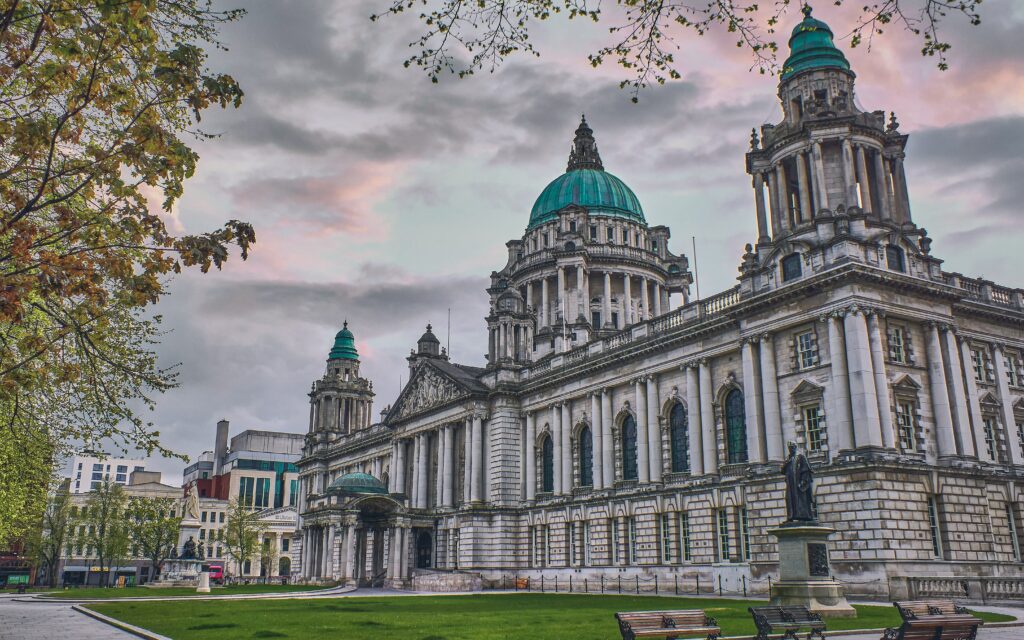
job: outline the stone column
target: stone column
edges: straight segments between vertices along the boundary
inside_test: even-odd
[[[528,308],[535,308],[533,297],[533,281],[526,282],[526,304]]]
[[[960,455],[975,458],[977,454],[975,449],[968,409],[968,401],[964,381],[963,368],[958,347],[956,343],[957,339],[955,333],[949,328],[945,328],[944,335],[946,352],[945,357],[948,364],[948,379],[952,392],[951,407],[953,412],[955,429],[954,433]]]
[[[862,206],[863,210],[878,214],[874,210],[872,202],[872,196],[865,154],[865,150],[863,145],[857,145],[856,149],[858,181],[859,181]]]
[[[658,389],[656,375],[652,374],[646,377],[647,422],[650,468],[650,481],[655,482],[661,482],[663,469],[662,454],[662,441],[659,417],[660,413],[659,406]]]
[[[604,291],[602,305],[602,314],[603,312],[602,323],[603,326],[612,326],[611,291],[611,276],[609,272],[604,272]],[[599,329],[601,327],[595,327],[595,329]]]
[[[439,428],[438,432],[437,453],[438,465],[437,463],[436,500],[436,505],[440,507],[445,507],[449,506],[446,502],[446,487],[450,484],[447,480],[448,476],[447,462],[448,440],[448,429],[446,425]]]
[[[558,308],[555,316],[557,320],[559,311],[562,315],[562,320],[565,324],[571,321],[568,317],[569,311],[566,299],[566,276],[564,267],[558,266],[557,268]]]
[[[781,420],[780,403],[773,336],[765,333],[760,339],[760,366],[761,384],[764,406],[764,417],[767,458],[771,461],[779,461],[785,458],[785,445]]]
[[[873,160],[876,178],[874,189],[878,202],[880,218],[887,219],[891,219],[891,212],[888,205],[887,190],[887,181],[882,158],[881,152],[878,151],[871,153]]]
[[[637,378],[634,382],[634,406],[636,415],[637,437],[637,453],[638,481],[647,484],[650,480],[650,469],[649,446],[647,423],[647,408],[645,383],[642,378]]]
[[[812,154],[816,179],[819,189],[818,201],[819,208],[831,209],[831,205],[829,200],[827,184],[825,180],[822,150],[820,141],[814,141],[812,149]]]
[[[646,277],[641,277],[641,303],[643,307],[643,320],[649,320],[651,317],[650,301],[649,297],[648,288],[649,283]]]
[[[464,504],[468,504],[471,499],[472,473],[472,460],[473,456],[472,433],[472,418],[467,417],[465,421],[464,428],[464,470],[463,493],[463,500]]]
[[[551,418],[550,423],[553,454],[552,475],[553,473],[553,493],[560,496],[564,493],[561,470],[562,470],[561,461],[563,445],[562,439],[561,412],[558,403],[551,406]]]
[[[524,499],[528,501],[534,501],[536,497],[536,487],[537,483],[536,466],[536,454],[535,450],[536,440],[536,427],[534,414],[532,411],[526,413],[525,447],[524,446],[525,469],[524,477],[525,487]]]
[[[578,294],[578,305],[579,309],[577,315],[586,318],[590,315],[584,311],[589,308],[589,298],[584,285],[584,271],[582,265],[577,265],[576,270],[576,286]]]
[[[457,466],[456,462],[457,458],[455,449],[456,431],[456,424],[451,424],[447,426],[448,434],[448,441],[446,445],[446,475],[445,502],[446,506],[453,507],[455,504],[455,495],[456,475]]]
[[[882,443],[878,407],[878,401],[870,352],[867,325],[863,310],[854,307],[844,318],[847,353],[847,359],[856,447],[881,447]]]
[[[654,316],[656,317],[661,315],[661,297],[662,295],[661,284],[655,281],[654,286]]]
[[[593,442],[592,474],[593,478],[593,489],[604,489],[603,462],[603,450],[605,443],[603,435],[600,399],[598,393],[590,393],[591,416],[590,423]]]
[[[880,422],[882,446],[891,449],[896,447],[891,397],[886,369],[886,352],[881,335],[880,325],[877,313],[873,313],[868,316],[868,325],[870,337],[871,360],[874,374]]]
[[[806,152],[799,152],[795,157],[797,165],[798,182],[800,201],[800,214],[798,217],[798,222],[803,222],[810,221],[813,216],[811,208],[810,192],[806,166]]]
[[[405,476],[406,470],[406,464],[407,440],[398,440],[397,454],[398,453],[397,467],[393,472],[397,475],[396,484],[397,493],[407,494],[407,484]]]
[[[327,528],[326,539],[325,560],[326,558],[325,566],[326,564],[325,576],[329,579],[334,579],[335,575],[334,560],[335,538],[335,526],[330,524]],[[266,576],[271,575],[271,567],[266,567]]]
[[[300,551],[300,572],[303,579],[307,579],[310,577],[308,569],[310,552],[309,545],[309,540],[310,536],[308,527],[302,530],[302,539]]]
[[[778,189],[776,173],[774,167],[768,171],[769,205],[772,228],[772,236],[776,237],[782,234],[783,230],[780,219],[779,206]]]
[[[776,188],[779,201],[778,205],[779,215],[779,219],[782,229],[788,231],[790,227],[790,199],[785,168],[782,162],[775,164],[776,176]]]
[[[901,153],[894,158],[893,175],[894,181],[898,186],[900,216],[900,222],[910,222],[911,220],[909,197],[903,161],[903,155]]]
[[[718,469],[717,448],[717,440],[715,429],[713,402],[713,394],[710,363],[705,359],[700,361],[699,382],[702,438],[704,450],[704,468],[706,473],[711,474],[717,473]]]
[[[549,302],[548,279],[545,275],[541,280],[541,306],[539,323],[540,327],[545,327],[549,326],[549,317],[548,317],[550,306]]]
[[[960,339],[960,351],[964,368],[964,379],[966,383],[967,398],[973,437],[978,459],[985,462],[992,462],[996,461],[989,454],[986,442],[977,384],[972,368],[972,355],[969,341],[965,339]],[[1012,442],[1008,440],[1008,445]]]
[[[996,380],[998,386],[1003,423],[1006,431],[1006,440],[1010,463],[1014,465],[1024,465],[1024,454],[1016,429],[1016,420],[1013,405],[1013,400],[1009,388],[1009,377],[1006,365],[1004,347],[998,343],[993,346],[993,357],[995,361]]]
[[[624,326],[628,326],[634,323],[632,311],[632,306],[631,276],[628,274],[623,274],[624,282],[624,306],[623,310],[624,320]]]
[[[843,320],[839,315],[823,316],[822,321],[827,323],[829,339],[831,394],[832,398],[827,416],[827,425],[829,436],[830,450],[835,454],[853,448],[852,421],[846,355],[846,349],[844,342]]]
[[[847,209],[857,205],[858,200],[857,193],[857,186],[855,176],[852,144],[849,138],[843,140],[842,144],[843,162],[843,172],[845,187],[845,191],[846,205]]]
[[[614,484],[614,462],[613,458],[614,446],[612,434],[612,424],[613,418],[611,400],[611,391],[604,388],[601,392],[601,424],[603,447],[601,451],[602,461],[603,482],[604,488],[612,488]]]
[[[700,407],[700,398],[698,384],[698,368],[694,363],[684,365],[686,380],[687,418],[690,445],[689,455],[690,461],[690,475],[695,476],[704,475],[702,433]]]
[[[563,483],[563,492],[566,494],[571,494],[573,486],[572,463],[572,431],[573,425],[571,413],[571,405],[569,401],[561,403],[562,452],[562,456],[560,462],[562,469],[561,475]]]
[[[392,441],[390,461],[390,470],[388,482],[388,493],[397,493],[397,462],[398,440]]]
[[[474,415],[472,419],[473,433],[473,460],[471,498],[472,502],[480,502],[483,498],[481,494],[485,461],[483,457],[483,446],[484,442],[483,423],[482,415]]]
[[[430,491],[429,479],[430,461],[429,433],[420,433],[421,441],[421,462],[419,468],[419,507],[425,509],[429,507]]]
[[[421,446],[421,439],[418,433],[412,437],[413,450],[413,457],[414,459],[411,471],[412,478],[411,479],[410,504],[411,508],[419,508],[419,491],[420,477],[419,470],[422,461]]]
[[[358,535],[357,529],[353,524],[346,527],[344,551],[345,551],[345,557],[344,574],[347,579],[354,581],[357,577],[355,557],[356,559],[356,548],[358,545],[357,535]]]
[[[949,402],[939,329],[937,323],[929,323],[927,343],[930,393],[935,421],[935,426],[938,454],[941,457],[957,456],[956,440],[953,427],[951,408]]]
[[[762,421],[760,399],[755,382],[757,375],[754,354],[755,345],[748,337],[742,341],[741,348],[742,372],[743,377],[747,446],[748,458],[749,462],[761,462],[765,459],[762,453],[761,428]]]
[[[398,577],[398,572],[396,564],[396,560],[398,556],[396,552],[397,542],[396,528],[392,526],[387,529],[388,541],[388,561],[387,578],[392,581]]]
[[[756,171],[753,177],[753,187],[755,195],[756,214],[758,233],[758,244],[764,244],[770,242],[770,237],[768,233],[766,212],[764,198],[764,182],[763,175],[760,171]]]

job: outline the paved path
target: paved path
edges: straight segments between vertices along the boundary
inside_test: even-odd
[[[136,636],[127,633],[72,610],[72,603],[29,602],[24,598],[4,596],[0,598],[0,640],[56,640],[63,637],[73,638],[77,640],[113,640],[130,639],[139,640]]]

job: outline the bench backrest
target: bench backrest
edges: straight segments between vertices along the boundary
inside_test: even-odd
[[[667,622],[671,622],[671,626],[678,628],[701,628],[705,626],[706,617],[702,610],[677,610],[669,611],[620,612],[615,614],[620,623],[627,623],[632,629],[663,628]]]
[[[795,622],[819,622],[818,616],[814,614],[805,606],[794,605],[792,606],[778,606],[752,607],[748,610],[756,617],[762,617],[767,621],[772,623]]]
[[[965,610],[956,604],[951,600],[923,600],[919,601],[901,601],[893,602],[904,619],[926,616],[941,615],[957,615]]]

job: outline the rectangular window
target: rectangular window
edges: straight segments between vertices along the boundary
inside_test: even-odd
[[[220,512],[219,515],[219,523],[224,523],[225,521],[225,514],[224,512]],[[172,511],[172,515],[173,517],[173,513]]]
[[[796,336],[797,359],[798,369],[804,369],[810,368],[818,364],[818,356],[815,335],[813,331],[801,333]]]
[[[1017,510],[1012,502],[1006,502],[1005,508],[1008,525],[1009,536],[1014,559],[1017,561],[1022,561],[1020,542],[1018,534],[1017,519]]]
[[[125,474],[116,474],[115,481],[118,483],[124,483],[128,480]]]
[[[636,522],[634,517],[629,517],[627,520],[628,552],[628,560],[629,564],[637,564],[637,551],[636,528]]]
[[[543,537],[543,542],[545,557],[545,566],[552,564],[551,552],[550,527],[551,526],[545,525],[543,529],[544,539]]]
[[[202,523],[206,523],[207,521],[208,516],[208,512],[206,511],[202,511],[201,514],[200,520]]]
[[[295,506],[298,501],[298,490],[299,484],[297,479],[290,480],[289,493],[288,506]]]
[[[118,465],[116,469],[116,472],[120,474],[126,474],[128,469],[126,465]]]
[[[583,539],[584,563],[587,567],[592,565],[592,552],[590,522],[586,520],[583,524]]]
[[[92,469],[95,472],[102,472],[103,470],[103,465],[98,463],[97,464],[93,464]]]
[[[729,561],[730,557],[730,543],[728,525],[728,517],[725,509],[718,509],[718,534],[719,560],[723,562]]]
[[[935,496],[930,496],[927,504],[928,512],[928,518],[933,554],[935,558],[942,558],[941,533],[939,528],[938,509],[937,502]]]
[[[664,512],[661,516],[662,550],[662,558],[664,563],[668,564],[672,562],[673,558],[670,514]]]
[[[93,472],[91,475],[91,480],[96,481],[102,481],[103,477],[102,472]]]
[[[901,364],[907,364],[906,341],[906,330],[902,327],[895,326],[890,328],[889,337],[889,352],[890,362]]]
[[[1004,364],[1007,374],[1008,384],[1011,386],[1018,386],[1020,381],[1018,376],[1017,367],[1018,362],[1016,354],[1006,353],[1004,356]]]
[[[251,477],[241,477],[239,480],[239,492],[238,499],[241,504],[247,506],[253,506],[255,479]]]
[[[983,417],[983,426],[986,449],[990,458],[994,461],[1000,461],[997,456],[995,439],[996,425],[996,421],[994,417]]]
[[[206,529],[200,529],[199,532],[199,539],[201,540],[205,540],[206,538]]]
[[[613,564],[620,564],[621,560],[620,545],[620,525],[618,519],[613,518],[610,522],[610,529],[611,535],[610,546],[612,554],[612,558]]]
[[[608,243],[615,243],[615,231],[613,227],[606,227],[606,236]]]
[[[529,526],[529,562],[531,567],[537,567],[537,534],[535,526]]]
[[[591,311],[591,317],[592,327],[595,329],[601,329],[601,311]]]
[[[596,242],[598,239],[598,229],[597,225],[590,225],[590,239]]]
[[[570,232],[571,232],[575,233],[577,229],[576,221],[572,220],[571,222],[570,220]]]
[[[982,351],[979,349],[971,349],[971,356],[973,368],[976,380],[979,382],[985,381],[985,374],[984,359]]]
[[[686,562],[691,561],[691,535],[689,515],[688,512],[680,512],[680,534],[682,554],[682,560]]]
[[[742,541],[743,559],[749,561],[751,557],[750,552],[750,540],[748,522],[748,514],[746,508],[744,507],[739,509],[739,517]]]
[[[270,478],[258,478],[256,482],[255,507],[258,509],[263,509],[267,508],[269,504],[270,486]]]
[[[653,240],[652,240],[650,244],[651,246],[651,251],[656,253],[657,251],[657,241]]]
[[[822,414],[820,405],[814,405],[812,406],[804,407],[803,412],[805,431],[806,443],[808,451],[820,451],[823,445],[822,430]]]
[[[912,403],[901,401],[897,401],[896,410],[897,435],[899,439],[899,445],[901,450],[905,452],[917,452],[914,419],[914,407]]]
[[[576,522],[571,522],[566,526],[567,544],[567,551],[566,566],[574,566],[577,562],[576,528]]]

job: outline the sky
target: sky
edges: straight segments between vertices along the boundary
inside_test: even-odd
[[[162,365],[178,365],[181,386],[162,395],[151,418],[169,448],[192,457],[213,447],[215,423],[228,418],[233,435],[247,428],[302,432],[307,428],[309,387],[324,371],[326,356],[344,319],[355,334],[363,375],[375,382],[375,414],[393,401],[409,372],[404,359],[429,321],[445,345],[449,310],[452,359],[472,366],[484,364],[488,274],[506,264],[505,242],[522,235],[535,197],[564,169],[579,114],[586,113],[607,170],[623,179],[638,194],[649,224],[666,224],[672,229],[671,251],[692,256],[704,296],[734,285],[743,245],[756,239],[753,194],[743,165],[751,128],[780,120],[775,77],[750,70],[753,58],[720,29],[701,38],[684,32],[675,55],[683,78],[642,91],[638,105],[618,85],[628,75],[610,63],[594,70],[585,56],[608,41],[607,26],[554,19],[533,28],[540,57],[515,56],[494,72],[432,84],[421,70],[402,66],[421,27],[413,14],[370,22],[391,0],[250,0],[245,18],[222,29],[223,50],[211,52],[210,68],[236,77],[246,93],[242,108],[204,113],[202,129],[220,136],[196,144],[200,167],[167,220],[177,233],[198,233],[235,218],[253,223],[258,239],[247,262],[233,257],[221,272],[181,274],[156,308],[167,332],[157,349]],[[1024,7],[1012,0],[996,0],[982,4],[982,25],[972,28],[959,18],[947,21],[951,70],[939,71],[914,36],[896,30],[851,51],[848,35],[857,7],[820,2],[814,16],[830,23],[856,74],[857,99],[864,110],[893,110],[909,140],[906,167],[915,222],[927,228],[946,269],[1022,288],[1020,245],[1024,231],[1020,204],[1024,199],[1024,48],[1019,46]],[[165,472],[164,482],[179,484],[182,462],[154,458],[147,467]],[[801,17],[794,7],[781,20],[786,35]]]

